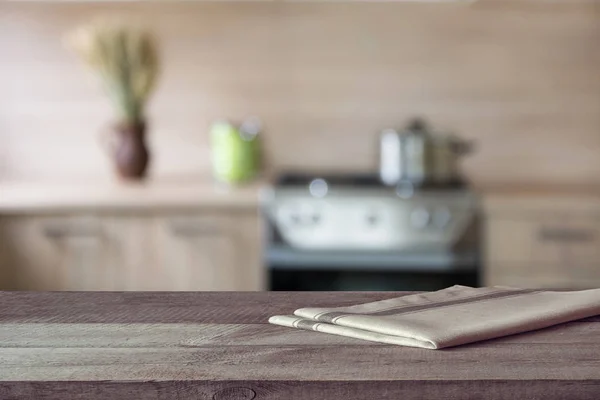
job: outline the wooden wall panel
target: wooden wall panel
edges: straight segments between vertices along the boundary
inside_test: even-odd
[[[488,0],[472,4],[242,3],[167,3],[59,4],[0,3],[0,179],[100,178],[112,173],[97,143],[98,132],[111,120],[111,110],[96,81],[62,45],[61,38],[66,30],[98,14],[123,14],[138,18],[155,27],[160,35],[165,62],[162,80],[151,106],[151,139],[155,157],[152,174],[159,177],[204,173],[209,167],[207,125],[217,117],[240,118],[249,114],[262,116],[266,124],[265,145],[270,169],[295,169],[370,170],[377,165],[377,131],[400,124],[417,113],[428,117],[439,126],[478,141],[478,152],[464,164],[472,179],[484,184],[542,182],[600,183],[600,7],[597,2],[549,3],[532,1],[508,2]]]

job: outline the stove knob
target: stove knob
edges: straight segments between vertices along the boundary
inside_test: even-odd
[[[414,195],[414,185],[410,182],[402,182],[397,185],[396,190],[396,195],[401,198],[404,199],[409,199],[413,197]]]
[[[369,214],[368,214],[366,218],[367,225],[372,226],[374,226],[378,224],[379,220],[379,218],[377,214],[373,213]]]
[[[415,228],[422,229],[428,226],[430,222],[431,217],[429,212],[427,209],[420,207],[422,208],[416,208],[411,212],[410,217],[411,226]]]
[[[328,183],[323,179],[318,178],[311,181],[309,185],[309,190],[310,194],[314,197],[321,198],[326,196],[329,190]]]
[[[452,215],[450,211],[447,207],[443,207],[435,210],[433,216],[433,224],[438,228],[442,229],[448,226],[452,219]]]
[[[290,220],[293,224],[297,225],[300,224],[301,220],[301,218],[299,214],[297,213],[294,213],[290,214]]]

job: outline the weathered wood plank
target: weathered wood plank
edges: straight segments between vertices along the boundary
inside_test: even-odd
[[[308,294],[289,292],[108,292],[61,292],[60,294],[51,292],[0,292],[0,323],[5,322],[106,323],[266,323],[268,316],[289,312],[309,304],[316,306],[340,306],[392,298],[408,294],[411,292],[359,292],[351,293],[329,292],[317,292]]]
[[[345,337],[293,329],[287,329],[277,326],[261,324],[55,324],[51,323],[27,324],[0,324],[0,348],[125,348],[204,347],[216,345],[231,346],[384,346],[377,343]],[[485,343],[487,348],[517,344],[594,344],[598,342],[598,328],[592,323],[571,322],[566,324],[537,331],[492,340]]]
[[[129,399],[298,399],[450,399],[600,399],[600,317],[589,318],[538,331],[437,351],[391,346],[317,333],[283,328],[266,324],[269,315],[286,313],[305,305],[325,306],[346,305],[401,296],[405,293],[0,293],[0,400]]]
[[[0,292],[0,323],[40,323],[44,322],[53,323],[231,323],[266,324],[268,316],[286,313],[308,305],[316,307],[343,306],[392,298],[410,294],[411,292],[219,292],[63,292],[59,294],[51,292]],[[585,319],[587,321],[600,322],[600,316]]]
[[[65,380],[88,381],[123,380],[270,380],[316,381],[339,380],[482,380],[499,379],[522,380],[542,379],[577,380],[600,380],[599,344],[562,344],[558,346],[543,344],[518,344],[489,347],[484,343],[438,351],[433,351],[395,346],[217,346],[192,348],[0,348],[0,380],[47,381]]]
[[[0,383],[0,397],[4,400],[96,400],[119,399],[170,400],[197,400],[201,399],[224,400],[344,399],[345,400],[397,399],[408,400],[479,400],[483,399],[504,400],[527,399],[562,400],[597,400],[600,392],[600,381],[582,383],[562,380],[527,381],[516,381],[496,380],[488,381],[436,381],[432,380],[391,382],[387,381],[351,382],[344,381],[282,382],[248,381],[241,380],[234,382],[179,381],[145,382],[102,382],[98,383],[67,381],[63,382],[45,382],[41,384],[33,382],[14,383],[14,382]]]

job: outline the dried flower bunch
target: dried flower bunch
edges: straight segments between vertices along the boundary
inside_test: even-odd
[[[130,124],[136,124],[144,122],[144,107],[155,85],[159,70],[159,64],[156,40],[150,32],[138,26],[118,20],[103,19],[94,21],[73,31],[67,38],[68,45],[75,50],[85,63],[89,65],[102,79],[124,122]]]

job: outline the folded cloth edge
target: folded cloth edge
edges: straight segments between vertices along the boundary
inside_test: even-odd
[[[293,315],[277,315],[269,318],[268,322],[272,324],[287,327],[336,335],[385,344],[397,345],[430,349],[438,349],[439,345],[433,341],[425,338],[422,338],[384,334],[366,330],[321,322]]]
[[[593,289],[578,291],[552,291],[499,287],[479,288],[476,293],[472,288],[455,286],[436,292],[425,292],[426,297],[438,293],[454,291],[445,300],[426,298],[404,305],[389,307],[391,300],[408,299],[414,295],[403,296],[399,298],[360,304],[352,306],[325,308],[301,308],[294,311],[294,315],[280,315],[269,318],[269,323],[282,326],[326,333],[376,342],[433,349],[445,348],[544,328],[562,323],[600,314],[600,289]],[[399,309],[404,313],[422,312],[426,310],[471,303],[475,300],[480,304],[493,300],[511,301],[515,307],[513,298],[530,295],[538,298],[538,305],[549,300],[544,298],[549,295],[560,297],[553,309],[539,311],[544,315],[541,320],[532,314],[532,322],[525,320],[514,320],[505,326],[490,326],[478,337],[466,333],[455,337],[451,334],[444,337],[434,334],[423,337],[416,329],[399,329],[374,325],[372,330],[364,320],[365,317],[376,316],[397,315]],[[364,319],[361,321],[357,320],[347,321],[345,317],[352,318],[353,314]],[[466,295],[455,296],[457,290],[470,290]],[[373,311],[373,305],[379,305]],[[423,300],[425,304],[419,304]],[[371,307],[365,310],[365,306]]]

